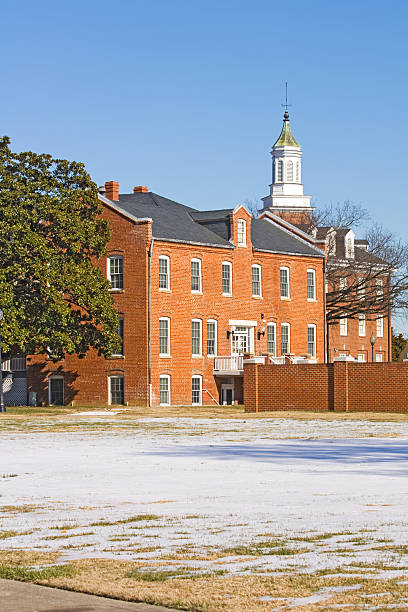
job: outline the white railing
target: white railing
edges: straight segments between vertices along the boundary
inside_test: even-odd
[[[15,358],[7,359],[2,362],[2,371],[9,371],[13,372],[20,371],[25,371],[26,369],[26,361],[25,357],[17,357]]]
[[[243,370],[243,355],[237,355],[233,356],[227,356],[215,357],[214,370],[218,370],[231,371],[237,370],[238,371]]]

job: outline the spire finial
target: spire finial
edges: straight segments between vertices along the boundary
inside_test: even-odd
[[[288,84],[289,83],[285,82],[285,104],[280,105],[285,108],[284,119],[285,120],[289,120],[288,106],[289,107],[293,106],[290,104],[288,104]]]

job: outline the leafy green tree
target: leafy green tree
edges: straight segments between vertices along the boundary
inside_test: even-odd
[[[407,347],[408,339],[404,337],[402,333],[400,333],[397,335],[395,334],[392,328],[392,361],[399,361],[402,351]]]
[[[30,152],[12,153],[9,138],[4,136],[0,141],[0,308],[5,312],[1,328],[4,351],[18,350],[30,354],[47,352],[54,361],[67,353],[82,356],[92,347],[101,355],[109,355],[121,345],[117,334],[118,319],[106,279],[95,265],[96,260],[104,255],[110,233],[107,221],[100,218],[101,209],[97,194],[97,188],[81,163],[53,158],[49,155]]]

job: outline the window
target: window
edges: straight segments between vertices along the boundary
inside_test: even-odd
[[[223,295],[232,295],[232,264],[228,262],[222,262],[222,291]]]
[[[358,326],[359,336],[365,336],[366,332],[366,319],[365,314],[359,314],[358,319]]]
[[[117,333],[120,338],[121,338],[121,345],[118,353],[116,353],[111,356],[123,356],[124,354],[124,321],[123,317],[119,317],[118,324]]]
[[[261,286],[261,266],[259,265],[253,265],[252,268],[252,295],[256,297],[261,297],[262,293]]]
[[[376,321],[376,336],[382,338],[383,336],[383,317],[378,317]]]
[[[109,376],[109,404],[124,404],[124,376],[120,375]]]
[[[287,181],[289,182],[293,182],[294,176],[293,167],[293,163],[292,161],[288,161],[287,166]]]
[[[274,323],[268,323],[267,326],[267,349],[268,353],[271,353],[274,357],[276,354],[276,324]]]
[[[366,362],[366,357],[365,353],[358,353],[357,360],[359,362]]]
[[[107,271],[108,275],[108,280],[110,281],[112,289],[123,289],[123,256],[110,256],[107,261],[108,263]]]
[[[170,319],[166,317],[159,318],[159,348],[160,356],[170,356]]]
[[[64,401],[64,378],[61,376],[52,376],[48,378],[49,388],[49,405],[63,405]]]
[[[202,378],[200,375],[196,375],[192,377],[192,405],[201,405],[202,403]]]
[[[277,163],[277,182],[283,182],[283,162],[282,160],[278,160]]]
[[[347,336],[347,316],[342,316],[340,319],[339,328],[340,332],[340,336]]]
[[[308,354],[312,356],[313,358],[316,357],[316,325],[312,324],[308,325]]]
[[[310,300],[314,300],[316,299],[315,288],[315,271],[313,270],[307,270],[307,299]]]
[[[246,221],[242,219],[238,219],[237,227],[238,229],[238,246],[246,246]]]
[[[354,235],[352,232],[350,235],[346,236],[345,241],[345,257],[348,258],[354,258]]]
[[[192,356],[201,356],[202,352],[202,321],[199,319],[192,319]]]
[[[201,260],[197,259],[191,259],[191,291],[201,293]]]
[[[280,286],[281,298],[289,298],[289,270],[287,267],[283,267],[281,268],[280,269]]]
[[[375,357],[375,361],[378,362],[383,362],[383,354],[381,353],[377,353]]]
[[[285,323],[281,324],[281,352],[282,354],[286,354],[290,353],[290,326],[288,323]]]
[[[363,300],[365,296],[365,279],[363,278],[358,278],[357,281],[357,294],[360,300]]]
[[[207,320],[207,356],[215,356],[217,353],[217,322],[214,320]]]
[[[381,279],[376,279],[376,295],[378,300],[382,299],[383,295],[383,280]]]
[[[169,290],[170,286],[169,279],[169,257],[164,255],[159,257],[159,289],[165,290]]]
[[[296,165],[296,182],[299,183],[300,183],[300,162],[298,161]]]
[[[341,292],[347,288],[347,278],[345,278],[343,277],[339,279],[339,288]]]
[[[161,375],[160,378],[160,405],[170,405],[170,376],[168,375]]]

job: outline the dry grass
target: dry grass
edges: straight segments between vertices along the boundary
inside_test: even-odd
[[[61,417],[72,414],[97,410],[105,414],[99,414],[98,418],[106,417],[119,419],[131,417],[136,418],[171,418],[184,417],[197,418],[256,419],[281,418],[308,420],[326,420],[330,421],[341,420],[357,420],[403,422],[408,422],[408,413],[393,413],[341,412],[319,412],[296,410],[298,411],[271,411],[255,413],[247,413],[244,406],[207,406],[133,407],[127,408],[115,416],[112,412],[112,407],[101,406],[49,407],[8,407],[6,414],[0,416],[0,419],[24,420],[28,417]],[[115,411],[123,407],[114,407]]]
[[[4,575],[67,589],[133,601],[139,601],[197,612],[241,612],[246,609],[255,612],[265,612],[277,608],[284,610],[295,609],[299,612],[304,611],[327,610],[339,605],[354,609],[363,608],[367,603],[371,606],[386,606],[396,612],[407,609],[408,588],[400,578],[384,579],[366,575],[371,572],[362,568],[356,569],[354,574],[350,576],[350,567],[338,568],[329,572],[302,573],[295,571],[283,573],[269,572],[245,575],[232,575],[212,570],[203,574],[201,569],[192,565],[187,567],[176,563],[166,565],[163,561],[128,562],[99,559],[87,559],[71,562],[68,567],[58,570],[55,564],[56,555],[32,552],[12,552],[2,551],[0,555],[0,563]],[[319,600],[314,603],[300,600],[316,594]],[[45,563],[51,566],[44,568]]]

